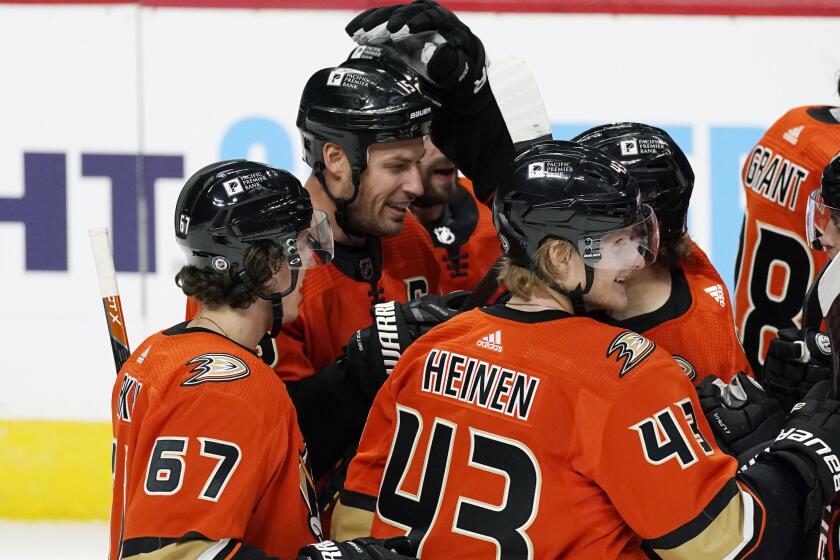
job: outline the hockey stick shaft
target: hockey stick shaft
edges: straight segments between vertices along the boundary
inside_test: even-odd
[[[537,82],[529,67],[523,60],[513,57],[503,57],[489,65],[488,80],[492,88],[494,97],[514,146],[515,152],[534,142],[551,139],[551,124]],[[462,305],[461,312],[487,304],[489,300],[498,289],[498,278],[503,257],[501,254]]]
[[[130,349],[125,324],[125,320],[121,303],[113,259],[108,228],[89,229],[89,233],[106,320],[115,367],[117,374],[130,354]]]

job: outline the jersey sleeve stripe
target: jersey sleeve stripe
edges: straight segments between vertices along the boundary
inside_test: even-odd
[[[648,540],[648,544],[653,548],[660,549],[673,549],[693,539],[705,531],[708,526],[730,503],[733,497],[738,494],[738,484],[732,477],[711,500],[707,506],[693,519],[671,532],[657,538]]]
[[[233,557],[240,544],[238,541],[232,541],[228,538],[217,541],[208,548],[199,556],[197,560],[227,560]]]
[[[743,553],[735,558],[746,558],[757,549],[762,540],[766,523],[766,513],[763,504],[757,494],[745,484],[739,483],[739,487],[753,498],[755,509],[755,513],[753,527],[758,527],[758,532],[754,535],[751,544],[753,545],[748,548],[746,546],[742,548]]]
[[[137,555],[151,553],[177,542],[178,538],[144,537],[139,537],[124,540],[122,544],[123,553],[122,556],[125,560]]]
[[[750,492],[743,490],[733,478],[719,492],[696,518],[663,537],[649,541],[649,545],[662,559],[720,558],[728,560],[742,557],[742,553],[761,531],[763,524],[762,508]]]
[[[375,512],[376,510],[377,499],[375,497],[360,493],[347,490],[342,490],[340,499],[343,504],[347,506],[371,512]]]
[[[184,537],[176,538],[141,537],[130,539],[124,542],[124,551],[123,560],[139,559],[141,555],[144,560],[161,560],[174,559],[185,560],[189,559],[202,560],[228,560],[234,557],[241,546],[241,542],[227,538],[216,541],[212,541],[204,539],[184,540]]]

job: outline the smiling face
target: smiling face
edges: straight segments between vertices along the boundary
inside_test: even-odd
[[[417,206],[426,207],[446,203],[451,196],[456,184],[457,172],[454,163],[445,156],[432,142],[427,136],[424,140],[425,153],[420,163],[420,173],[424,190],[424,194],[414,201]]]
[[[375,144],[369,148],[367,167],[362,175],[357,199],[346,208],[348,222],[353,223],[354,228],[370,236],[392,236],[401,232],[408,208],[415,199],[424,193],[418,166],[424,152],[423,142],[420,138],[406,141]]]
[[[583,297],[590,309],[600,309],[608,311],[617,311],[625,308],[628,303],[627,291],[625,286],[624,281],[630,270],[619,270],[595,269],[592,287],[589,293]]]
[[[618,311],[627,307],[628,299],[625,279],[635,271],[642,269],[646,265],[640,249],[640,237],[631,227],[604,235],[600,240],[601,257],[594,267],[592,285],[588,293],[583,296],[589,309],[600,309],[608,311]],[[585,276],[583,261],[577,253],[573,258],[574,277],[583,285]]]

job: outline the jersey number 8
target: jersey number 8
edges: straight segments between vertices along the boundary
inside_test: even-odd
[[[760,371],[767,348],[766,338],[781,329],[798,327],[798,318],[802,310],[803,300],[812,277],[814,265],[810,251],[803,240],[791,232],[756,221],[756,239],[754,251],[750,259],[743,262],[744,270],[737,274],[742,262],[744,248],[743,233],[735,272],[739,277],[739,282],[746,280],[747,308],[740,326],[740,331],[744,349],[754,371]]]

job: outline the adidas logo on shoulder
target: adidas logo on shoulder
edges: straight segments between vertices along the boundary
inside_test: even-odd
[[[137,355],[136,361],[138,364],[142,364],[148,356],[149,352],[151,348],[150,344],[138,357]]]
[[[725,307],[725,301],[726,301],[724,293],[723,288],[720,284],[715,284],[717,285],[710,286],[704,289],[705,292],[711,296],[718,302],[721,307]]]
[[[799,137],[801,133],[804,128],[804,125],[800,125],[802,126],[795,127],[788,130],[783,134],[783,139],[796,146]]]
[[[502,331],[498,330],[490,334],[483,337],[477,341],[477,346],[488,349],[498,352],[502,352],[503,348],[501,342],[501,332]]]

